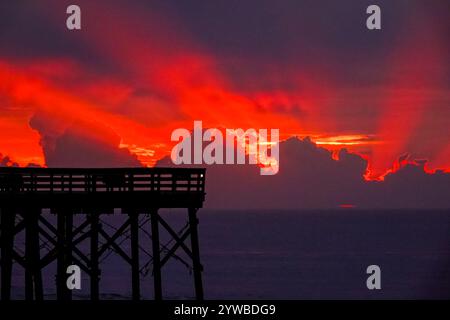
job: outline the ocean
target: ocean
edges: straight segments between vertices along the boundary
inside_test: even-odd
[[[204,267],[203,280],[206,299],[435,299],[450,299],[450,211],[377,210],[361,210],[349,209],[321,211],[218,211],[201,209],[198,214],[200,222],[199,227],[201,261]],[[102,272],[100,286],[103,299],[129,299],[131,295],[131,276],[128,265],[113,253],[101,265]],[[194,295],[192,271],[180,260],[172,259],[163,269],[163,287],[165,299],[192,299]],[[381,270],[381,290],[368,290],[366,286],[367,275],[366,270],[369,265],[378,265]],[[46,299],[55,299],[54,273],[56,267],[52,265],[44,271]],[[165,210],[162,214],[171,224],[181,228],[187,220],[187,214],[178,210]],[[23,272],[15,265],[13,281],[13,292],[16,299],[23,299],[24,283]],[[147,275],[141,277],[143,299],[152,299],[152,280],[150,267]],[[87,275],[82,275],[82,289],[74,292],[74,299],[88,299],[89,281]],[[151,244],[147,236],[142,235],[142,249],[151,253]],[[120,217],[103,218],[113,226],[119,223]],[[141,251],[141,266],[150,259]],[[170,242],[168,236],[161,232],[162,243]],[[128,251],[128,240],[121,245]]]

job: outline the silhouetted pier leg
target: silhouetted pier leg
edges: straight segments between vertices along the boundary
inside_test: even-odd
[[[13,231],[15,223],[15,213],[11,210],[6,208],[2,208],[1,213],[2,232],[1,237],[1,296],[2,300],[6,301],[11,299],[11,288],[12,266],[12,257],[14,237],[14,233]]]
[[[26,225],[25,234],[26,239],[25,242],[25,261],[26,265],[25,270],[25,300],[33,300],[33,273],[32,269],[33,265],[33,261],[31,260],[32,256],[32,241],[34,241],[33,237],[32,222],[32,218],[30,212],[26,212],[25,217],[25,221]]]
[[[63,213],[58,211],[54,213],[57,215],[57,248],[59,249],[57,252],[57,275],[56,279],[57,285],[57,300],[65,300],[66,283],[65,279],[66,275],[66,268],[67,268],[64,264],[64,245],[66,232],[65,231],[65,219]]]
[[[150,213],[151,217],[152,242],[153,256],[153,266],[154,288],[154,300],[162,300],[162,285],[161,272],[160,249],[159,237],[158,216],[158,209],[152,209]]]
[[[33,241],[32,236],[33,231],[32,230],[31,222],[32,218],[30,216],[29,212],[27,212],[24,217],[26,225],[25,234],[26,232],[25,238],[26,236],[25,245],[25,264],[26,262],[25,269],[25,300],[33,300],[33,277],[31,256],[31,242]]]
[[[65,250],[65,271],[64,269],[65,275],[66,280],[67,278],[67,267],[73,263],[72,252],[73,230],[73,214],[70,210],[65,212],[64,213],[64,214],[66,218],[65,222],[66,224],[66,235],[64,248]],[[67,300],[71,300],[72,298],[72,290],[68,289],[67,286],[66,281],[64,281],[65,283],[66,290]]]
[[[41,250],[40,245],[39,230],[38,226],[39,222],[39,218],[42,213],[42,209],[38,208],[33,212],[34,216],[35,233],[34,236],[35,238],[33,251],[34,255],[35,269],[34,275],[35,295],[35,300],[43,300],[44,293],[42,275],[40,251]]]
[[[57,300],[71,300],[71,291],[67,287],[66,281],[67,279],[67,267],[71,264],[72,260],[71,244],[72,238],[72,230],[73,220],[71,213],[63,210],[59,210],[56,212],[57,216],[57,245],[58,249],[57,254]]]
[[[198,232],[197,227],[198,223],[198,219],[196,215],[197,209],[193,208],[188,209],[191,240],[191,245],[193,265],[194,280],[195,286],[196,300],[203,300],[203,295],[202,274],[202,266],[200,262],[199,243]]]
[[[138,214],[134,210],[129,213],[130,224],[131,242],[131,255],[132,267],[131,265],[132,271],[132,300],[140,300],[140,285],[139,262],[139,235]]]
[[[91,226],[90,251],[91,255],[90,258],[91,267],[90,265],[91,275],[90,279],[91,295],[91,300],[95,301],[99,300],[99,257],[98,246],[99,226],[100,228],[99,221],[99,215],[96,211],[90,215],[91,222]]]
[[[26,300],[43,300],[43,291],[40,261],[40,247],[38,225],[38,220],[41,210],[39,209],[33,209],[24,213],[25,225],[26,225],[25,234],[25,261],[26,265],[25,272],[25,294]]]

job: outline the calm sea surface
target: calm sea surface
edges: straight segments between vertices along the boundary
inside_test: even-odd
[[[204,268],[204,285],[206,298],[213,299],[388,299],[450,298],[450,211],[364,211],[352,210],[281,212],[273,211],[217,211],[199,210],[201,257]],[[131,295],[129,267],[113,254],[102,263],[101,291],[104,299],[128,299]],[[187,260],[185,255],[180,255],[180,260],[173,260],[163,268],[164,295],[170,299],[188,299],[193,297],[193,278],[189,269],[181,260]],[[366,267],[374,264],[380,266],[382,290],[370,291],[366,288]],[[54,299],[54,275],[55,268],[52,264],[44,273],[47,298]],[[164,217],[180,229],[187,219],[185,212],[173,211],[164,211]],[[23,297],[23,273],[16,267],[13,281],[15,298]],[[142,277],[142,290],[144,298],[152,298],[152,286],[151,267],[147,275]],[[89,282],[87,276],[83,275],[82,290],[76,292],[75,297],[83,299],[88,298]],[[151,245],[148,236],[142,235],[142,247],[151,253]],[[118,225],[124,218],[115,216],[104,220],[113,226]],[[150,259],[141,251],[142,267]],[[169,243],[168,237],[162,232],[162,242]],[[128,239],[121,245],[128,249]]]

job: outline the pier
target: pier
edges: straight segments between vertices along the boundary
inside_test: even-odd
[[[56,262],[56,295],[58,300],[70,300],[72,295],[66,284],[68,266],[75,264],[90,277],[90,300],[100,300],[101,259],[111,250],[123,259],[131,269],[132,300],[141,300],[141,285],[140,234],[145,231],[151,238],[151,263],[155,300],[163,300],[163,285],[161,277],[163,266],[181,250],[186,254],[193,272],[195,296],[198,300],[203,300],[202,269],[200,258],[197,211],[202,208],[205,197],[205,169],[165,168],[26,168],[4,167],[0,170],[0,233],[1,300],[11,300],[12,263],[16,263],[24,270],[25,300],[44,300],[44,293],[42,269]],[[186,208],[188,224],[181,230],[176,230],[160,215],[159,210],[165,208]],[[113,233],[107,232],[102,223],[102,215],[123,214],[127,217],[124,223],[116,227]],[[163,250],[160,241],[161,227],[172,237],[171,246]],[[129,236],[129,250],[125,250],[118,240],[126,231]],[[23,247],[17,250],[16,236],[23,232],[25,240]],[[80,243],[89,241],[88,252],[80,248]],[[143,216],[148,217],[147,223],[141,224]],[[45,241],[47,248],[45,253],[41,244]],[[50,212],[51,220],[43,211]],[[73,224],[76,215],[78,224]]]

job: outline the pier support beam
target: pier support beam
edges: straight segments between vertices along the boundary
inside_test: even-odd
[[[67,276],[67,267],[72,264],[72,243],[73,237],[72,233],[73,223],[73,217],[71,212],[66,210],[59,209],[56,213],[57,215],[57,300],[71,300],[72,296],[71,290],[68,289],[66,284]]]
[[[199,300],[203,300],[204,296],[203,294],[202,275],[203,268],[200,261],[199,243],[198,232],[197,225],[198,227],[198,219],[196,215],[198,209],[194,208],[189,208],[188,210],[190,230],[192,256],[193,264],[193,268],[195,289],[196,299]]]
[[[154,300],[162,300],[162,284],[161,271],[160,248],[159,234],[158,215],[158,210],[153,208],[150,212],[151,221],[152,239],[153,263],[154,290]]]
[[[98,241],[100,224],[99,223],[99,215],[96,211],[90,215],[91,223],[91,227],[90,234],[91,232],[90,243],[90,268],[91,272],[90,281],[91,296],[91,300],[95,301],[99,300],[99,279],[100,277],[99,260]]]
[[[1,299],[6,301],[11,299],[11,287],[12,267],[13,249],[14,237],[15,215],[14,211],[8,208],[2,208],[1,211],[1,254]]]
[[[130,211],[129,215],[130,223],[131,250],[131,264],[132,274],[132,299],[136,301],[140,299],[140,275],[139,252],[139,236],[138,213],[134,211]]]
[[[43,288],[40,261],[40,245],[38,223],[41,212],[41,209],[37,208],[32,208],[24,212],[23,217],[25,221],[25,294],[26,300],[43,300]]]

